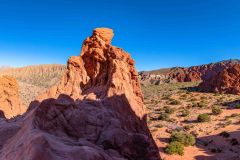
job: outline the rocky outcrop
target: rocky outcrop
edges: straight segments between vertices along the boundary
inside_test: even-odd
[[[236,94],[240,94],[240,64],[237,64],[233,66],[225,69],[224,69],[214,76],[213,76],[209,78],[205,78],[201,84],[199,86],[200,90],[207,92],[212,92],[225,93]]]
[[[143,103],[143,96],[141,91],[137,72],[134,66],[134,62],[130,55],[121,49],[111,45],[111,41],[113,36],[113,30],[105,28],[98,28],[93,31],[93,35],[85,40],[82,47],[81,55],[72,57],[68,60],[67,70],[60,83],[39,97],[38,101],[32,102],[28,112],[24,118],[22,128],[5,143],[0,155],[0,159],[5,160],[26,159],[43,160],[75,160],[75,159],[88,160],[160,160],[158,150],[146,125],[146,114]]]
[[[187,68],[177,67],[152,71],[145,72],[141,72],[140,75],[141,83],[144,84],[159,84],[166,83],[185,82],[193,82],[202,81],[203,79],[207,79],[211,77],[215,76],[221,71],[224,69],[234,66],[236,64],[240,64],[240,60],[228,60],[226,61],[219,62],[217,63],[213,63],[205,65],[195,66]]]
[[[26,109],[21,103],[21,101],[19,95],[19,87],[17,82],[14,78],[7,76],[0,76],[0,115],[3,115],[0,117],[5,117],[3,116],[4,114],[6,118],[10,118],[21,114],[25,112],[26,110]]]

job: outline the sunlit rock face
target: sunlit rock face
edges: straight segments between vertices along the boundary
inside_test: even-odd
[[[16,125],[14,130],[8,138],[8,141],[0,142],[3,147],[1,150],[0,159],[7,160],[22,160],[26,159],[43,160],[77,160],[75,159],[87,160],[160,160],[158,150],[146,125],[146,115],[143,103],[143,97],[139,83],[138,74],[135,68],[133,60],[130,55],[123,50],[111,45],[111,41],[114,35],[112,30],[107,28],[98,28],[93,31],[92,36],[86,39],[83,44],[80,56],[71,57],[68,61],[67,70],[60,83],[49,90],[39,97],[37,101],[32,102],[25,117],[21,118],[16,122],[10,123]],[[19,125],[20,120],[22,129],[18,129]]]
[[[204,79],[202,83],[199,86],[199,87],[202,91],[209,92],[227,93],[234,94],[240,94],[240,64],[239,64],[234,65],[234,66],[223,69],[217,74],[216,75],[209,78]]]
[[[8,76],[0,76],[0,110],[2,117],[11,118],[15,116],[20,115],[26,111],[26,108],[22,105],[19,94],[19,87],[17,82],[16,79],[13,78]]]
[[[213,63],[196,66],[189,67],[185,68],[181,67],[167,68],[158,70],[148,71],[144,71],[139,74],[140,79],[142,84],[153,84],[157,85],[166,83],[187,82],[194,82],[206,80],[217,75],[219,72],[225,69],[230,68],[237,64],[240,64],[240,60],[225,60],[227,61],[222,61],[217,63]]]

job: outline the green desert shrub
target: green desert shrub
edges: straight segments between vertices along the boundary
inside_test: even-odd
[[[190,125],[186,125],[182,128],[186,131],[188,131],[194,126]]]
[[[189,116],[190,112],[189,110],[185,109],[182,111],[181,110],[181,115],[182,117],[186,117]]]
[[[170,115],[166,113],[160,113],[159,117],[158,118],[159,120],[168,121],[170,119]]]
[[[209,122],[211,119],[209,115],[205,113],[204,114],[200,114],[197,119],[199,123],[200,122]]]
[[[207,106],[205,102],[203,101],[199,101],[201,102],[193,103],[192,107],[205,108]]]
[[[170,105],[180,105],[181,103],[179,100],[171,99],[169,102]]]
[[[214,115],[218,115],[222,113],[223,112],[222,109],[218,106],[213,106],[212,109],[212,114]]]
[[[196,140],[194,136],[188,133],[181,131],[179,132],[173,132],[170,138],[170,142],[180,142],[182,145],[187,146],[193,146],[196,142]]]
[[[240,109],[240,104],[236,104],[235,107],[236,109]]]
[[[168,114],[173,114],[175,110],[172,108],[168,106],[165,106],[164,108],[164,112]]]
[[[165,149],[166,153],[167,153],[171,155],[177,154],[175,155],[182,155],[180,156],[184,155],[184,146],[179,142],[174,141],[176,142],[171,142],[171,143],[167,145],[166,150]]]

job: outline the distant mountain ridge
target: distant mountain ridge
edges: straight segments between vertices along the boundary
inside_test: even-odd
[[[2,70],[12,68],[9,66],[3,66],[5,65],[1,66],[0,64],[0,72]]]
[[[65,65],[55,64],[48,64],[44,65],[39,65],[29,66],[17,68],[6,67],[0,68],[0,76],[5,75],[10,76],[16,78],[19,84],[20,88],[20,95],[24,105],[28,105],[31,101],[35,100],[38,95],[43,92],[47,89],[59,82],[62,76],[65,71],[66,67]]]
[[[51,86],[57,82],[59,78],[65,70],[66,68],[66,66],[58,64],[48,64],[44,65],[36,65],[23,67],[17,68],[2,68],[0,71],[0,75],[6,75],[11,76],[17,79],[18,81],[34,85],[41,87],[45,87],[47,88]]]
[[[143,71],[139,73],[139,74],[142,84],[160,84],[164,83],[185,82],[191,82],[200,81],[203,79],[207,79],[215,75],[223,69],[231,67],[236,64],[240,64],[240,60],[238,59],[232,59],[230,60],[226,60],[215,63],[212,63],[201,65],[189,67],[181,67],[165,68],[157,70],[147,71]]]

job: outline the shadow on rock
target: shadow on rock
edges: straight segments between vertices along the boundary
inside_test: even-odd
[[[29,121],[25,121],[22,128],[6,146],[4,146],[4,153],[8,153],[15,149],[15,154],[14,154],[7,158],[10,160],[27,156],[31,159],[39,160],[43,157],[48,160],[63,159],[73,160],[81,157],[84,160],[121,160],[125,159],[132,160],[158,160],[160,159],[157,147],[146,124],[146,115],[142,120],[137,116],[131,108],[125,95],[114,96],[100,100],[74,100],[68,95],[61,94],[57,99],[50,98],[45,100],[40,103],[36,101],[32,103],[26,117]],[[6,154],[0,156],[4,159]],[[14,144],[20,144],[17,146]]]

